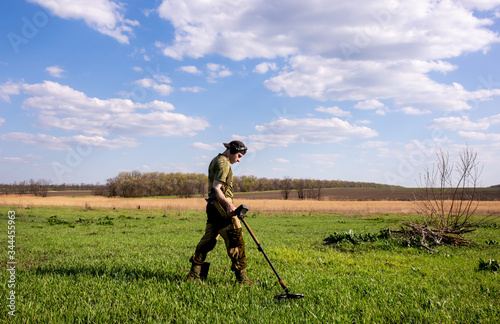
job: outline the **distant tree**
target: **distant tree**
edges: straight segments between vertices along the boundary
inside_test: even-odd
[[[322,195],[321,191],[323,188],[323,181],[319,180],[317,180],[315,184],[315,186],[314,190],[316,191],[315,195],[315,199],[320,200],[321,200]]]
[[[38,196],[38,195],[40,188],[38,183],[34,179],[30,179],[29,182],[29,190],[33,195]]]
[[[29,190],[28,191],[28,186],[26,181],[22,181],[17,184],[17,186],[14,182],[14,192],[12,193],[17,193],[22,195],[26,194]]]
[[[306,191],[305,193],[306,187],[306,181],[303,179],[298,179],[294,180],[294,188],[296,189],[298,197],[298,199],[302,199],[301,200],[306,198]]]
[[[107,196],[108,194],[107,189],[105,185],[101,185],[98,183],[94,186],[92,190],[92,194],[98,196]]]
[[[240,186],[241,191],[244,192],[251,192],[256,190],[257,186],[257,177],[253,176],[242,176],[242,183]]]
[[[201,195],[206,195],[208,192],[208,178],[206,175],[202,174],[196,174],[195,177],[195,184],[197,193]]]
[[[281,192],[284,199],[287,200],[289,197],[290,191],[292,190],[293,186],[293,182],[291,178],[287,176],[281,181]]]
[[[48,192],[50,188],[51,180],[42,179],[38,180],[38,181],[39,190],[38,195],[42,197],[46,197],[48,196]]]

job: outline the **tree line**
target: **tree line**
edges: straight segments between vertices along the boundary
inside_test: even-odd
[[[154,172],[142,173],[138,171],[132,171],[130,172],[120,172],[116,177],[108,179],[105,186],[101,188],[102,192],[96,194],[107,196],[134,197],[169,196],[175,196],[188,198],[197,195],[206,195],[208,192],[208,178],[206,174],[194,173],[172,173]],[[288,177],[281,179],[258,178],[254,176],[235,176],[233,179],[233,192],[242,192],[281,191],[284,199],[288,199],[291,190],[297,190],[299,199],[321,199],[321,190],[325,188],[346,187],[362,187],[366,188],[389,187],[385,185],[373,183],[330,180],[292,179]]]
[[[107,179],[105,184],[67,184],[51,185],[50,181],[44,179],[24,181],[11,184],[0,184],[0,192],[4,194],[32,194],[45,197],[49,190],[61,191],[68,190],[87,190],[96,195],[111,197],[143,197],[166,196],[191,197],[195,195],[206,195],[208,191],[208,179],[206,174],[198,173],[174,173],[129,171],[131,172],[120,172],[117,176]],[[234,176],[233,181],[233,192],[242,192],[280,191],[284,199],[288,199],[292,190],[296,190],[299,199],[321,199],[322,189],[327,188],[349,187],[372,188],[389,187],[387,185],[365,182],[357,182],[333,180],[294,179],[287,177],[282,179],[274,178],[270,179],[251,176]]]
[[[32,179],[28,180],[25,180],[8,184],[0,183],[0,194],[31,194],[36,196],[45,197],[47,196],[49,191],[93,191],[98,188],[102,188],[104,186],[100,184],[88,184],[84,183],[76,184],[69,184],[65,183],[56,185],[51,183],[51,181],[46,179]]]
[[[207,191],[207,177],[205,174],[189,173],[172,173],[154,172],[142,173],[138,171],[133,171],[129,172],[121,172],[114,178],[107,179],[105,187],[100,189],[103,191],[95,193],[111,197],[117,196],[124,197],[143,197],[166,196],[176,196],[188,198],[198,194],[204,195]]]

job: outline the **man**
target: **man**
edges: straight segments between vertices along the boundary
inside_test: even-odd
[[[233,190],[232,186],[233,176],[231,165],[240,161],[245,154],[247,149],[243,143],[235,140],[228,143],[223,143],[226,149],[223,153],[217,155],[211,162],[209,166],[208,173],[209,191],[206,208],[207,220],[205,233],[198,244],[194,254],[189,261],[193,264],[186,280],[193,281],[200,279],[205,279],[208,272],[209,263],[205,262],[208,252],[213,250],[217,242],[219,235],[222,236],[225,242],[227,253],[232,262],[231,269],[235,274],[237,282],[244,284],[254,284],[255,282],[249,279],[246,275],[245,269],[247,265],[245,254],[245,244],[243,238],[243,233],[240,221],[237,216],[230,216],[230,214],[236,210],[233,204]]]

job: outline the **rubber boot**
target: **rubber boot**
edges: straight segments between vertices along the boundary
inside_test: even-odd
[[[201,265],[201,270],[199,276],[201,280],[206,280],[207,278],[210,266],[210,263],[206,262]]]
[[[244,269],[242,270],[236,270],[235,273],[237,281],[240,284],[247,285],[251,285],[258,284],[258,282],[257,281],[253,281],[247,277],[246,272]]]
[[[193,281],[200,280],[200,274],[202,266],[200,265],[192,264],[192,266],[188,275],[186,279],[188,281]]]

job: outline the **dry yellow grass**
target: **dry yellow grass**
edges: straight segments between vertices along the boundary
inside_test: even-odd
[[[166,199],[146,198],[110,198],[94,196],[78,197],[47,197],[43,198],[27,195],[6,195],[0,197],[0,205],[24,207],[41,206],[70,206],[86,208],[102,208],[153,209],[175,210],[184,209],[204,210],[206,202],[203,198],[170,198]],[[282,212],[326,212],[347,214],[352,213],[384,213],[415,214],[415,203],[410,201],[327,201],[305,200],[248,200],[246,201],[235,201],[236,205],[244,203],[250,207],[251,211]],[[476,215],[500,215],[500,201],[484,201],[479,204]]]
[[[175,199],[135,198],[110,198],[98,196],[71,197],[65,196],[45,197],[45,198],[28,195],[7,195],[5,196],[0,196],[0,205],[27,207],[38,206],[72,206],[86,208],[121,208],[132,209],[136,208],[147,209],[203,209],[206,203],[202,198],[181,199],[183,198]]]

